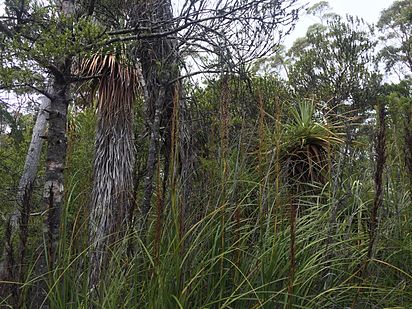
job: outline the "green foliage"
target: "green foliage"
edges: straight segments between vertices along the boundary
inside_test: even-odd
[[[303,101],[298,104],[297,108],[291,108],[291,123],[286,125],[286,131],[287,131],[285,139],[288,144],[293,147],[295,146],[302,147],[308,143],[331,144],[340,144],[344,141],[339,138],[336,133],[332,131],[334,128],[333,124],[328,127],[328,124],[321,121],[326,122],[326,117],[323,119],[316,119],[315,111],[316,113],[315,103],[308,101]]]
[[[0,179],[5,181],[0,186],[1,197],[0,198],[0,210],[3,216],[16,206],[15,204],[18,185],[23,169],[27,153],[29,152],[29,146],[32,136],[32,131],[37,115],[37,109],[30,113],[26,113],[20,110],[8,109],[0,105],[0,121],[1,125],[0,134]],[[34,185],[35,191],[32,204],[36,210],[39,205],[40,195],[40,181],[36,181]],[[43,173],[41,169],[38,174],[39,180],[43,177]],[[44,161],[44,157],[42,154],[40,166]],[[7,205],[11,207],[6,210],[6,207],[1,207]]]
[[[8,30],[0,32],[1,42],[0,72],[1,88],[16,89],[22,88],[26,89],[32,85],[45,90],[45,74],[50,73],[56,75],[59,68],[68,58],[75,56],[81,57],[89,55],[102,48],[102,43],[108,38],[104,27],[90,17],[84,16],[67,16],[60,13],[58,6],[45,6],[32,1],[24,2],[22,7],[9,1],[6,4],[7,18],[2,19],[2,28]],[[70,74],[70,72],[60,72],[60,74]]]
[[[380,56],[384,61],[388,71],[393,69],[399,73],[411,74],[412,70],[412,5],[410,0],[397,0],[388,8],[382,11],[379,21],[377,25],[379,29],[383,34],[381,40],[386,43],[384,47],[380,52]],[[406,67],[406,70],[405,70],[401,67]]]
[[[92,107],[86,107],[83,111],[77,112],[73,109],[70,113],[69,118],[69,129],[68,133],[69,141],[69,145],[67,163],[67,171],[65,175],[68,188],[67,192],[70,192],[70,205],[72,208],[68,209],[70,216],[73,216],[81,210],[87,212],[85,208],[88,204],[92,186],[92,175],[93,163],[92,159],[94,154],[94,139],[96,120],[95,109]],[[73,221],[73,217],[69,217],[69,222]]]
[[[408,157],[410,157],[410,151],[407,144],[406,138],[408,131],[412,130],[409,122],[408,124],[408,114],[410,115],[412,108],[411,80],[405,80],[398,84],[385,85],[384,90],[386,95],[383,99],[387,107],[388,119],[388,145],[387,150],[391,155],[388,157],[392,159],[389,165],[389,171],[395,179],[398,179],[400,185],[402,185],[408,188],[408,174],[398,172],[408,166]]]
[[[344,102],[350,102],[353,108],[367,108],[369,102],[373,102],[376,95],[376,91],[380,78],[371,65],[374,61],[373,52],[376,42],[371,38],[373,29],[358,18],[348,16],[346,22],[338,15],[326,21],[326,24],[315,25],[309,28],[305,38],[297,40],[289,52],[292,63],[289,70],[289,82],[298,94],[303,97],[315,96],[317,99],[328,103],[332,108]]]
[[[351,306],[356,297],[359,308],[408,306],[412,305],[412,290],[407,283],[411,277],[411,247],[407,234],[411,227],[408,187],[398,181],[398,173],[405,177],[405,170],[399,164],[399,153],[388,151],[389,169],[386,174],[385,201],[380,218],[379,239],[374,257],[369,262],[369,275],[364,277],[359,276],[359,266],[364,263],[369,242],[368,237],[369,210],[373,200],[373,162],[359,159],[350,165],[352,158],[340,155],[331,156],[326,162],[332,166],[323,170],[324,186],[317,182],[309,184],[312,190],[293,191],[293,202],[298,208],[294,237],[296,262],[294,276],[290,279],[290,245],[291,241],[290,216],[291,198],[284,175],[286,165],[282,155],[310,145],[325,152],[343,150],[339,130],[326,118],[321,106],[306,100],[296,104],[278,100],[289,96],[284,84],[269,76],[252,78],[249,84],[233,76],[229,83],[230,138],[226,157],[220,158],[219,146],[220,106],[222,84],[220,80],[213,81],[204,89],[197,89],[195,106],[204,116],[196,134],[206,152],[200,152],[190,209],[186,213],[187,231],[182,235],[177,223],[181,218],[177,210],[180,206],[179,189],[173,182],[167,187],[165,208],[159,247],[157,243],[156,216],[150,215],[148,237],[142,240],[140,231],[132,230],[113,246],[107,276],[99,288],[99,296],[93,300],[95,306],[107,308],[271,308],[275,307],[322,308]],[[69,118],[69,147],[65,177],[67,190],[59,250],[61,258],[49,279],[49,299],[52,308],[89,307],[92,298],[88,289],[88,243],[87,220],[91,184],[93,149],[96,116],[93,107],[81,109],[77,107],[71,110]],[[407,106],[407,85],[387,86],[390,135],[396,133],[403,115],[399,108]],[[23,306],[29,307],[30,288],[39,280],[35,273],[29,272],[24,288],[27,298]],[[0,150],[16,151],[9,137],[3,136],[9,146]],[[143,123],[141,102],[136,105],[138,118]],[[35,244],[39,236],[32,225],[32,240]],[[371,137],[365,135],[365,144],[371,144]],[[147,151],[142,143],[139,155]],[[1,181],[8,182],[5,170]],[[222,169],[221,160],[226,161],[226,170]],[[20,156],[22,161],[25,152],[22,147]],[[370,157],[368,146],[363,150]],[[41,223],[33,219],[31,225]],[[136,129],[143,130],[141,122]]]
[[[131,231],[114,249],[107,278],[99,288],[99,297],[94,305],[106,308],[128,308],[132,307],[151,308],[286,308],[290,298],[294,307],[303,308],[349,307],[361,288],[357,303],[360,308],[408,306],[412,303],[412,291],[407,283],[411,277],[411,248],[405,234],[410,224],[411,211],[406,197],[400,198],[407,192],[392,180],[385,194],[386,215],[382,218],[377,254],[370,263],[370,275],[363,280],[356,276],[358,268],[363,262],[368,246],[368,208],[373,197],[371,190],[373,168],[358,169],[343,179],[342,187],[338,188],[338,195],[346,199],[337,212],[337,225],[329,225],[335,202],[327,186],[315,198],[302,192],[296,196],[299,206],[308,210],[298,216],[296,224],[296,272],[293,282],[293,294],[288,293],[290,231],[288,221],[289,202],[283,191],[277,192],[271,183],[259,190],[261,184],[255,167],[247,163],[258,154],[242,150],[242,141],[254,136],[251,131],[241,130],[244,134],[239,142],[231,144],[228,160],[230,173],[224,178],[217,162],[218,158],[209,158],[207,163],[201,166],[200,174],[210,176],[197,179],[196,192],[192,207],[198,211],[202,210],[185,235],[181,235],[176,227],[177,213],[166,211],[161,241],[160,252],[156,254],[155,238],[156,228],[153,220],[147,240],[141,240],[139,231]],[[88,307],[90,299],[87,287],[87,244],[79,247],[79,243],[86,244],[87,236],[74,227],[66,230],[68,237],[60,249],[63,257],[54,273],[49,297],[53,308],[67,308],[67,304],[77,307]],[[67,218],[69,222],[82,217],[81,198],[75,199],[80,189],[89,187],[81,168],[88,170],[90,152],[88,142],[92,134],[94,118],[92,110],[76,114],[76,129],[72,131],[73,150],[71,154],[70,177],[78,183],[70,188],[67,208],[75,211]],[[291,109],[291,126],[286,126],[292,135],[292,123],[301,124],[303,131],[319,136],[328,131],[316,127],[317,119],[315,105],[302,103],[300,109]],[[260,213],[259,194],[265,197],[266,213]],[[178,195],[170,195],[170,202],[179,207]],[[130,243],[134,244],[131,256],[125,253]],[[263,173],[274,173],[269,163]],[[266,156],[262,160],[270,162],[272,156]],[[288,137],[284,136],[284,145]]]
[[[323,15],[325,11],[329,11],[330,10],[330,6],[328,2],[326,1],[321,1],[317,3],[316,3],[306,10],[308,14],[317,15]]]
[[[31,129],[33,125],[33,115],[24,115],[17,119],[9,113],[9,124],[5,123],[6,131],[0,131],[0,236],[4,240],[4,229],[6,218],[16,207],[17,190],[23,169],[31,138]],[[33,209],[38,210],[41,193],[39,181],[34,183],[34,192],[32,201]],[[43,175],[42,171],[39,172],[39,179]],[[0,247],[2,250],[4,243],[2,240]],[[44,162],[43,157],[41,162]]]
[[[280,45],[273,56],[260,58],[255,61],[254,62],[251,68],[251,73],[255,75],[256,74],[260,74],[264,76],[275,75],[279,75],[288,63],[286,56],[286,46]]]

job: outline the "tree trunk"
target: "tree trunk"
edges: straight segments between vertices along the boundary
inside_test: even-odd
[[[68,106],[70,101],[69,94],[70,82],[66,80],[66,77],[71,74],[72,57],[62,57],[60,60],[58,66],[61,76],[55,76],[52,86],[52,97],[48,119],[49,123],[48,146],[47,151],[45,181],[43,199],[47,215],[44,226],[43,232],[43,236],[46,241],[49,269],[52,270],[55,263],[59,236],[59,232],[61,217],[61,211],[64,201],[64,172],[67,149],[67,118]],[[74,13],[74,0],[61,0],[59,3],[63,20],[71,17]],[[70,24],[66,25],[64,20],[62,27],[68,26],[71,28]]]
[[[69,86],[55,82],[53,86],[54,93],[49,114],[49,123],[48,146],[47,152],[45,182],[43,198],[47,215],[44,226],[44,236],[46,240],[49,268],[52,270],[55,262],[59,235],[59,230],[61,218],[61,211],[64,201],[64,173],[67,145],[66,127],[67,123],[67,114],[69,102],[68,91]]]
[[[144,234],[146,221],[151,207],[151,201],[153,193],[154,179],[157,161],[156,159],[158,151],[160,147],[159,142],[161,135],[166,140],[170,139],[172,110],[172,102],[175,92],[174,86],[170,82],[179,76],[177,51],[172,40],[168,38],[155,38],[140,42],[136,55],[140,60],[147,91],[146,108],[147,117],[149,123],[148,127],[150,135],[144,189],[144,193],[141,208],[141,223],[139,227]],[[173,19],[172,8],[170,0],[155,0],[150,2],[139,3],[134,10],[134,15],[135,25],[142,26],[147,26],[153,24],[163,24],[162,30],[166,31],[171,29],[172,25],[170,22]],[[168,166],[169,155],[170,149],[164,148],[165,166]],[[164,171],[164,175],[168,175],[168,171]],[[165,128],[162,135],[161,127]],[[149,21],[147,25],[144,22]]]
[[[186,220],[189,218],[193,218],[194,215],[189,207],[192,193],[192,188],[193,176],[195,172],[195,155],[193,139],[193,131],[192,118],[188,107],[185,100],[181,99],[180,95],[179,102],[179,125],[178,129],[179,169],[179,176],[178,174],[181,196],[180,200],[181,228],[181,237],[184,237],[187,231],[190,227],[189,225],[196,222]],[[183,247],[187,247],[187,242],[186,240]]]
[[[104,98],[113,96],[109,91],[104,94],[101,89],[99,93],[98,121],[96,134],[94,168],[92,199],[90,213],[90,262],[89,287],[95,290],[104,275],[103,270],[109,263],[108,248],[123,235],[128,225],[130,211],[134,200],[133,191],[134,150],[133,133],[133,112],[132,108],[133,98],[127,98],[123,101],[107,102]],[[120,92],[128,90],[121,88]],[[118,94],[123,97],[123,92]],[[125,87],[123,83],[117,79]]]
[[[52,85],[52,98],[50,104],[48,123],[49,123],[48,135],[47,139],[48,143],[46,158],[46,163],[45,182],[43,195],[43,199],[45,214],[43,228],[43,242],[40,246],[39,251],[39,256],[36,267],[38,276],[42,276],[53,270],[57,259],[58,244],[60,233],[61,214],[64,201],[64,173],[67,145],[66,126],[67,128],[67,114],[69,102],[69,84],[62,80],[55,79]],[[34,293],[32,307],[41,308],[39,307],[47,308],[47,285],[44,279],[37,280]],[[71,65],[67,63],[68,69]]]
[[[28,220],[31,209],[31,200],[34,183],[37,173],[44,137],[46,126],[46,122],[47,110],[50,105],[50,99],[43,97],[34,127],[31,140],[26,158],[22,176],[20,179],[17,195],[17,207],[7,220],[6,227],[7,235],[5,243],[5,248],[3,254],[3,261],[0,267],[0,281],[8,281],[21,282],[24,277],[24,268],[23,268],[26,250],[26,245],[28,234]],[[18,257],[14,251],[12,240],[18,237],[17,233],[20,238],[19,242]],[[8,288],[3,284],[0,292],[0,296],[5,299]],[[15,298],[14,302],[17,306],[19,297],[19,289],[15,288],[14,293]]]
[[[28,153],[26,157],[23,173],[19,183],[19,189],[17,197],[17,202],[21,205],[24,199],[24,195],[27,189],[28,188],[32,188],[37,174],[39,161],[42,147],[45,137],[45,133],[47,121],[47,112],[50,107],[50,99],[46,97],[41,98],[41,103],[36,122],[33,128],[32,138],[30,144]],[[17,224],[17,218],[13,221]]]
[[[153,194],[153,183],[154,175],[156,167],[157,159],[156,159],[158,151],[160,134],[160,129],[161,113],[163,105],[165,98],[165,90],[163,86],[159,86],[159,91],[155,105],[155,111],[154,118],[153,122],[150,127],[150,138],[148,154],[147,161],[147,170],[144,183],[144,194],[141,208],[142,220],[142,224],[138,227],[142,230],[145,230],[145,227],[151,203],[151,199]]]
[[[409,192],[411,202],[412,200],[412,106],[407,110],[406,117],[404,126],[404,138],[405,144],[404,149],[405,163],[408,175],[409,181]]]

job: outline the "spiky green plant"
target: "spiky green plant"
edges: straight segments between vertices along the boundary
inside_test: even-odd
[[[283,151],[283,159],[287,167],[287,175],[289,182],[300,183],[314,183],[312,182],[324,183],[325,179],[324,174],[327,170],[329,162],[328,157],[332,148],[344,142],[336,130],[338,127],[336,124],[330,123],[328,117],[322,116],[316,114],[316,104],[311,101],[302,101],[290,109],[290,122],[285,125],[285,131],[284,144],[281,146]]]

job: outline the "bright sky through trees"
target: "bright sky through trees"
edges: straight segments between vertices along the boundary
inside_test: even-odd
[[[376,24],[382,10],[389,7],[393,2],[393,0],[329,0],[332,11],[342,16],[349,14],[363,18],[366,22]],[[318,18],[311,16],[302,16],[299,20],[293,33],[285,38],[285,46],[290,47],[297,38],[304,36],[308,27],[312,24],[319,22]],[[321,1],[315,0],[311,0],[309,1],[302,1],[302,3],[307,3],[311,6]]]

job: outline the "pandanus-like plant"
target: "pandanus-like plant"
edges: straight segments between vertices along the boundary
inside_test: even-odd
[[[284,142],[282,146],[283,152],[283,161],[286,168],[286,175],[288,179],[288,183],[295,186],[301,184],[312,184],[317,183],[324,184],[326,179],[325,177],[331,162],[330,158],[331,152],[335,147],[344,142],[339,134],[335,132],[338,126],[330,121],[327,116],[317,112],[315,103],[308,101],[303,101],[298,103],[296,107],[292,107],[290,111],[290,121],[285,127],[285,135]]]
[[[96,54],[83,63],[83,71],[87,76],[99,76],[97,96],[97,123],[95,143],[93,186],[90,208],[89,230],[90,252],[90,265],[89,284],[92,289],[100,282],[103,270],[108,262],[108,254],[111,244],[120,238],[125,230],[133,201],[133,175],[134,159],[133,126],[133,104],[138,88],[139,74],[138,69],[126,63],[125,58],[114,54]]]
[[[299,196],[304,196],[307,189],[311,190],[318,185],[324,185],[326,181],[330,166],[332,161],[332,150],[343,141],[335,131],[338,126],[330,123],[327,116],[317,111],[314,103],[310,101],[302,101],[290,109],[290,115],[289,122],[285,125],[284,132],[281,155],[281,161],[284,168],[284,174],[289,188],[290,210],[290,230],[291,234],[290,249],[290,267],[288,289],[288,308],[292,308],[294,289],[294,279],[296,271],[296,229],[299,200]]]

